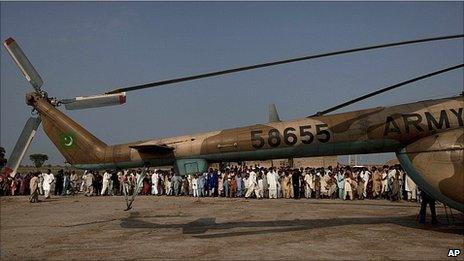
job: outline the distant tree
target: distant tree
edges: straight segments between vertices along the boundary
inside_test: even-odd
[[[39,168],[43,166],[44,162],[48,160],[48,156],[44,154],[31,154],[29,157],[31,161],[33,161],[36,168]]]
[[[5,157],[5,149],[2,147],[0,147],[0,169],[4,167],[6,165],[7,159]]]

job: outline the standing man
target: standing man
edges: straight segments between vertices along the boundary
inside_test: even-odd
[[[368,197],[368,193],[367,187],[369,183],[369,178],[371,173],[369,172],[368,168],[364,167],[361,172],[361,177],[363,178],[364,182],[364,189],[363,194],[364,198],[366,198]]]
[[[74,170],[72,172],[71,170],[70,181],[72,193],[77,193],[78,191],[78,177]]]
[[[257,175],[255,171],[253,170],[249,173],[248,184],[248,188],[246,193],[245,198],[249,198],[252,194],[254,192],[257,198],[258,198],[259,200],[260,196],[257,184]]]
[[[119,195],[120,193],[119,187],[120,188],[118,173],[116,171],[112,171],[111,176],[112,189],[111,194],[114,195]]]
[[[44,195],[43,184],[43,173],[39,173],[38,177],[38,181],[39,193],[40,195]]]
[[[85,196],[92,196],[93,194],[93,185],[94,177],[92,172],[90,171],[86,173],[85,179],[85,183],[86,189]]]
[[[229,180],[230,188],[230,195],[228,196],[232,197],[236,197],[237,191],[237,189],[236,176],[234,172],[233,172],[231,173],[230,174],[230,182]]]
[[[83,175],[81,177],[81,183],[79,191],[82,192],[86,193],[85,192],[86,188],[86,178],[89,171],[85,170]]]
[[[151,193],[153,195],[158,195],[158,190],[159,176],[157,170],[153,171],[153,173],[151,177],[152,182],[152,186]]]
[[[306,167],[304,179],[305,189],[305,197],[307,198],[311,198],[312,190],[314,186],[310,184],[313,183],[313,179],[311,174],[308,167],[307,169]]]
[[[242,176],[241,172],[237,172],[236,181],[237,193],[236,197],[242,197],[243,195],[242,177]]]
[[[378,169],[375,167],[372,168],[373,174],[372,173],[373,187],[373,198],[376,199],[380,196],[382,187],[382,176]]]
[[[341,199],[345,199],[345,181],[344,172],[341,168],[338,172],[337,170],[336,178],[338,189],[338,197]]]
[[[217,173],[210,168],[210,173],[208,179],[209,196],[212,197],[214,196],[215,192],[215,188],[217,187],[218,181],[218,177]]]
[[[67,195],[68,189],[69,189],[70,179],[70,173],[67,171],[65,171],[63,175],[63,184],[62,191],[60,195],[63,196]]]
[[[63,169],[60,169],[57,174],[56,179],[55,186],[54,195],[61,195],[63,188]]]
[[[192,186],[191,186],[193,194],[193,197],[198,197],[198,176],[199,174],[197,173],[191,176],[193,176],[192,182]]]
[[[182,183],[180,176],[176,173],[174,173],[174,176],[172,177],[173,189],[174,187],[173,192],[175,196],[176,196],[180,195],[180,191],[181,181]]]
[[[110,175],[108,170],[107,169],[103,175],[102,182],[102,187],[101,194],[102,196],[107,194],[108,187],[109,185]]]
[[[264,175],[262,171],[260,171],[258,172],[257,181],[258,193],[260,198],[264,197],[264,188],[263,175]]]
[[[39,182],[38,181],[38,172],[34,172],[33,176],[30,181],[30,189],[31,195],[30,193],[29,201],[32,203],[37,203],[38,201],[39,192],[38,189]]]
[[[388,191],[388,166],[386,165],[384,165],[381,171],[381,180],[382,186],[381,193],[382,197],[386,198]]]
[[[268,173],[267,174],[267,181],[269,189],[269,198],[272,199],[276,199],[277,197],[277,187],[278,179],[274,169],[270,169]]]
[[[430,206],[431,215],[432,219],[432,224],[437,224],[438,222],[436,214],[435,204],[435,200],[424,191],[421,191],[422,199],[420,211],[419,216],[419,222],[423,224],[425,223],[426,219],[426,212],[427,204],[431,205]]]
[[[189,188],[188,195],[193,195],[193,180],[194,176],[193,174],[189,174],[187,177],[188,185]]]
[[[202,173],[204,174],[200,173],[198,174],[197,187],[197,191],[198,189],[197,195],[198,197],[202,197],[204,196],[205,186],[206,181],[204,176],[208,174]]]
[[[291,185],[292,181],[291,177],[287,171],[285,171],[285,175],[282,182],[283,182],[283,193],[285,198],[287,199],[291,198]]]
[[[298,169],[294,169],[292,177],[293,190],[294,194],[294,199],[299,199],[300,197],[300,173]]]
[[[416,185],[413,180],[408,176],[410,175],[405,174],[405,189],[407,193],[407,200],[410,201],[416,200]]]
[[[50,169],[48,169],[47,172],[42,174],[43,176],[43,188],[45,196],[45,200],[46,199],[50,198],[50,194],[51,184],[54,182],[55,178],[53,174],[52,174]]]

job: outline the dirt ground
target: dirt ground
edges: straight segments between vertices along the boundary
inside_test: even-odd
[[[141,196],[136,199],[133,209],[126,212],[123,197],[88,197],[80,196],[58,197],[35,204],[29,204],[27,197],[1,197],[1,260],[48,259],[54,260],[83,259],[234,259],[352,259],[414,259],[419,260],[446,259],[450,248],[464,249],[464,215],[454,211],[454,220],[447,221],[443,206],[437,208],[441,225],[435,226],[418,224],[416,220],[419,207],[417,203],[393,203],[382,200],[348,201],[334,200],[268,200],[256,200],[213,198],[165,197]],[[460,255],[456,260],[463,260],[464,254]]]

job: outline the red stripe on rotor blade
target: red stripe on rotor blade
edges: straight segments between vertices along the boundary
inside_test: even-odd
[[[10,45],[12,43],[16,41],[12,38],[10,37],[4,41],[6,45]]]
[[[124,104],[126,101],[126,96],[122,95],[120,95],[119,98],[119,102],[120,104]]]

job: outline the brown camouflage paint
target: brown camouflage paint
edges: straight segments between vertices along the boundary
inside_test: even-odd
[[[218,155],[219,161],[229,161],[231,153],[239,153],[256,152],[248,155],[258,155],[262,152],[276,152],[266,154],[268,158],[279,158],[279,149],[291,147],[320,146],[333,144],[332,155],[350,154],[349,148],[336,147],[341,143],[352,143],[375,140],[395,141],[403,147],[415,167],[432,186],[448,197],[464,204],[463,133],[463,96],[423,101],[388,107],[382,107],[322,116],[310,117],[294,120],[268,123],[182,136],[134,142],[110,146],[101,141],[53,106],[48,101],[36,94],[30,92],[27,96],[27,103],[35,108],[41,116],[45,132],[70,164],[115,164],[132,162],[139,165],[152,160],[160,160],[171,163],[180,158],[204,158],[209,155]],[[142,153],[128,146],[154,145],[172,146],[174,150],[168,153]],[[366,145],[365,153],[380,152],[392,152],[391,147],[373,149]],[[252,146],[262,142],[252,141],[252,132],[265,142],[258,148]],[[269,132],[280,134],[280,144],[276,138],[269,139]],[[283,135],[286,131],[291,136],[285,144]],[[313,137],[312,142],[307,142],[310,138],[309,131]],[[305,156],[320,156],[317,154],[309,154]],[[291,134],[295,134],[296,140],[292,139]],[[321,132],[318,136],[318,128]]]

